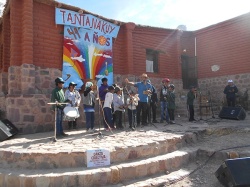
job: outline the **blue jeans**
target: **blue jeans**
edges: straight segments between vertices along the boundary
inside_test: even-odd
[[[165,117],[167,122],[169,122],[169,118],[168,109],[167,110],[168,103],[164,101],[161,101],[161,121],[165,120],[164,119],[164,114],[165,112]]]
[[[62,125],[63,117],[64,114],[62,109],[56,108],[57,112],[56,119],[56,134],[59,135],[63,133],[63,129]]]
[[[129,125],[130,129],[131,127],[135,127],[136,117],[136,109],[134,110],[129,109],[127,110],[128,112]]]
[[[95,117],[94,112],[85,112],[86,118],[86,128],[89,129],[91,128],[92,130],[94,127],[94,123]]]
[[[105,120],[104,128],[108,128],[108,124],[110,127],[110,128],[114,128],[113,122],[113,118],[112,109],[107,107],[105,107],[103,108],[104,112]]]

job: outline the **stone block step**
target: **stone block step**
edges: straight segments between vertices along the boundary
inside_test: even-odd
[[[33,186],[39,187],[48,186],[54,186],[52,187],[60,186],[75,187],[79,186],[90,187],[108,185],[121,183],[126,181],[153,175],[163,173],[167,171],[171,172],[180,169],[184,165],[195,160],[196,156],[197,150],[193,148],[184,148],[164,155],[156,156],[151,158],[143,159],[131,162],[118,164],[114,164],[109,167],[95,168],[82,168],[46,169],[42,170],[22,169],[6,169],[0,168],[0,186],[16,186],[14,187]]]
[[[84,139],[79,139],[76,143],[65,139],[64,142],[57,142],[54,144],[41,144],[36,147],[34,145],[34,150],[30,149],[13,149],[13,147],[8,148],[0,149],[0,166],[3,168],[44,169],[62,168],[87,167],[87,150],[93,148],[98,149],[102,149],[107,148],[110,152],[110,158],[111,164],[115,164],[123,162],[132,161],[138,159],[153,157],[157,155],[161,155],[175,151],[180,148],[189,144],[190,143],[195,143],[198,139],[198,132],[189,132],[185,134],[175,134],[163,132],[154,132],[154,136],[149,137],[151,138],[141,140],[139,136],[137,137],[133,137],[121,140],[117,140],[116,144],[105,148],[105,142],[98,143],[94,144],[90,144],[82,145],[80,141],[84,141]],[[146,132],[149,134],[144,136],[150,136],[150,132]],[[36,148],[39,147],[39,150]],[[147,133],[141,132],[145,134]]]

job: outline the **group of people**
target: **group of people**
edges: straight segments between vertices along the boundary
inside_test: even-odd
[[[74,88],[78,85],[73,82],[70,82],[68,88],[64,93],[63,89],[64,81],[61,77],[55,79],[56,88],[52,90],[51,101],[57,103],[52,106],[52,111],[57,110],[56,123],[56,133],[57,137],[68,135],[64,133],[62,125],[65,107],[72,107],[78,109],[82,100],[86,121],[86,131],[95,131],[94,127],[95,121],[95,106],[96,102],[99,102],[99,110],[103,119],[103,124],[106,131],[109,131],[113,129],[124,129],[122,120],[123,118],[123,113],[127,110],[129,126],[130,130],[135,130],[136,126],[147,126],[148,124],[157,123],[156,116],[157,104],[158,100],[156,88],[153,86],[146,73],[141,74],[141,81],[137,82],[130,82],[127,77],[124,81],[128,85],[133,86],[138,89],[136,94],[132,89],[127,91],[127,85],[123,88],[115,84],[108,85],[108,78],[102,78],[102,83],[95,94],[93,87],[94,86],[92,82],[86,82],[83,89],[80,93]],[[171,84],[169,78],[163,78],[160,90],[160,106],[161,112],[160,121],[162,124],[165,120],[167,124],[175,124],[175,110],[176,106],[175,101],[175,86]],[[195,121],[194,114],[194,101],[197,94],[197,89],[193,85],[187,95],[187,105],[189,113],[189,121]],[[227,100],[229,106],[235,106],[235,95],[238,91],[237,87],[234,85],[232,80],[229,80],[227,85],[224,90]],[[77,109],[78,115],[73,118],[69,117],[65,119],[68,121],[68,129],[76,129],[77,125],[77,119],[80,115]],[[124,93],[126,89],[127,94],[127,98],[125,101]],[[151,111],[152,113],[152,121],[151,118]]]
[[[70,82],[68,88],[64,94],[63,88],[65,81],[60,77],[59,77],[55,79],[55,81],[56,87],[53,89],[51,97],[51,102],[55,104],[53,105],[52,106],[52,111],[56,111],[56,136],[57,138],[67,136],[67,134],[63,131],[63,127],[62,126],[63,120],[68,121],[68,129],[76,129],[77,127],[77,118],[80,116],[78,108],[79,108],[81,100],[82,100],[84,111],[86,118],[86,127],[87,131],[91,130],[94,131],[94,118],[95,106],[96,98],[93,89],[93,83],[91,82],[86,82],[84,90],[80,93],[74,88],[78,85],[74,82]],[[74,110],[73,111],[66,111],[67,107]],[[67,112],[72,113],[75,115],[67,115]]]

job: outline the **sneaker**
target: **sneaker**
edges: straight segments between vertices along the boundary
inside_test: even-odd
[[[89,128],[87,128],[86,131],[87,133],[89,130]]]
[[[96,130],[95,129],[91,129],[91,132],[96,132]]]
[[[175,121],[170,121],[170,124],[175,124]]]

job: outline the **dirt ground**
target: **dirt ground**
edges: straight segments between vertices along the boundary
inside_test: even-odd
[[[231,120],[216,120],[204,122],[200,122],[199,121],[200,125],[209,124],[205,134],[200,137],[198,143],[193,143],[192,147],[196,147],[202,150],[203,154],[201,154],[200,158],[182,169],[186,170],[191,171],[191,174],[187,176],[182,180],[178,181],[173,180],[171,183],[165,185],[165,186],[176,187],[221,187],[223,186],[218,180],[214,174],[224,161],[227,156],[233,159],[239,157],[250,157],[250,126],[249,119],[247,119],[243,121]]]

